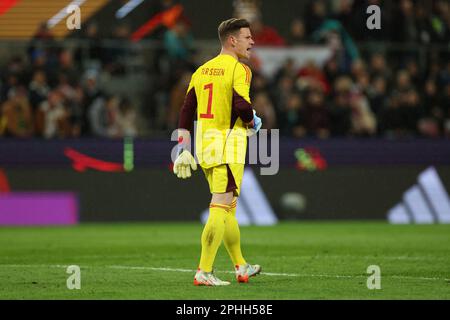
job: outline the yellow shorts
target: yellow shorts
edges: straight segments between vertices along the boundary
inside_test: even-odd
[[[209,168],[202,168],[209,185],[211,193],[224,193],[233,191],[235,196],[239,196],[240,192],[240,188],[243,176],[244,170],[244,164],[224,164],[216,166]]]

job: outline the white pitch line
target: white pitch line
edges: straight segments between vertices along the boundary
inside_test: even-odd
[[[122,266],[114,265],[112,266],[107,266],[108,268],[121,269],[129,269],[142,270],[163,271],[187,272],[191,273],[195,273],[196,271],[197,270],[187,269],[172,268],[150,267],[144,267]],[[302,276],[298,274],[280,273],[269,273],[261,272],[262,275],[275,276],[280,276],[295,277]],[[219,271],[217,272],[226,273],[230,273],[234,274],[234,271]]]
[[[190,272],[195,272],[195,270],[188,269],[174,268],[154,267],[143,267],[129,266],[125,266],[113,265],[111,266],[105,266],[108,268],[118,269],[133,270],[143,270],[160,271],[179,272],[187,272],[192,273]]]
[[[431,281],[435,281],[439,280],[450,281],[450,279],[445,278],[431,277],[423,277],[405,276],[394,275],[390,275],[387,277],[402,279],[415,279]]]
[[[261,271],[261,275],[273,276],[296,277],[320,277],[339,278],[343,278],[366,277],[366,276],[357,275],[351,276],[353,275],[337,275],[315,274],[306,274],[284,273],[277,273],[267,272]],[[114,265],[112,266],[107,266],[108,268],[121,269],[125,269],[123,270],[130,269],[141,270],[164,271],[173,271],[184,272],[195,273],[197,270],[185,269],[170,268],[152,267],[142,267],[124,266],[120,266]],[[234,271],[225,271],[217,270],[217,272],[222,273],[234,274]]]
[[[195,273],[196,270],[179,268],[161,267],[133,266],[112,265],[107,266],[80,266],[80,268],[106,268],[128,270],[147,270],[152,271],[175,272]],[[261,275],[271,276],[290,277],[308,277],[331,278],[367,278],[367,275],[343,275],[321,274],[308,274],[286,273],[281,273],[261,272]],[[403,276],[399,275],[384,275],[383,277],[389,278],[404,279],[416,280],[433,281],[450,281],[450,278],[427,277]],[[31,268],[36,267],[59,268],[66,268],[70,265],[58,265],[60,264],[52,265],[41,265],[37,264],[33,265],[27,264],[28,265],[14,264],[0,264],[0,268],[5,267],[22,267]],[[224,271],[216,270],[220,273],[225,273],[234,274],[234,271]]]

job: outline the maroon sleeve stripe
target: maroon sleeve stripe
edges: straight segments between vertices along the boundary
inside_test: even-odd
[[[178,128],[186,129],[187,130],[191,131],[193,126],[193,122],[195,118],[197,107],[197,99],[194,88],[191,88],[191,89],[187,94],[184,101],[183,105],[181,109]]]
[[[233,100],[232,107],[236,114],[241,118],[244,123],[248,123],[252,121],[253,119],[253,110],[250,103],[241,96],[234,90],[233,91]]]

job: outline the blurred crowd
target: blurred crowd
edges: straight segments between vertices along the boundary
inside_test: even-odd
[[[421,1],[401,0],[390,4],[389,10],[384,10],[385,0],[318,0],[307,2],[305,13],[289,22],[289,31],[285,34],[273,26],[265,24],[257,1],[234,1],[235,10],[234,15],[248,18],[257,47],[270,46],[288,48],[299,45],[320,44],[331,49],[332,55],[323,65],[311,60],[298,67],[293,59],[287,59],[272,76],[265,76],[257,58],[247,62],[253,70],[251,93],[252,105],[263,119],[263,128],[280,129],[282,136],[326,138],[330,137],[371,136],[394,138],[415,136],[435,138],[450,137],[450,57],[448,47],[450,43],[450,5],[448,0]],[[85,64],[82,52],[76,50],[43,48],[35,44],[41,41],[52,41],[52,35],[43,25],[29,46],[27,58],[13,58],[2,71],[0,81],[0,136],[59,138],[87,136],[116,137],[141,135],[137,125],[138,107],[133,104],[129,97],[106,93],[99,84],[101,75],[106,73],[109,77],[121,76],[127,72],[124,65],[127,55],[127,45],[106,49],[99,45],[99,35],[95,23],[90,23],[81,37],[89,43],[88,57],[92,63]],[[192,72],[200,63],[190,20],[183,15],[172,24],[158,29],[153,36],[161,45],[156,52],[149,74],[155,81],[144,100],[142,112],[151,131],[169,131],[177,127],[178,116]],[[372,4],[382,7],[382,29],[369,31],[365,26],[368,15],[363,9]],[[110,38],[128,44],[131,31],[125,25],[118,25]],[[405,45],[405,50],[390,51],[386,44]],[[383,44],[364,50],[360,50],[367,42]],[[166,0],[160,2],[165,9],[178,2]],[[418,48],[425,48],[421,56]]]
[[[111,75],[120,74],[123,67],[120,61],[121,53],[115,49],[101,50],[94,38],[91,39],[90,54],[91,61],[101,61],[100,66],[83,68],[79,50],[65,48],[57,43],[45,24],[42,24],[29,45],[26,55],[19,55],[12,57],[0,74],[0,136],[25,138],[30,137],[56,138],[101,137],[108,138],[133,137],[138,135],[136,120],[137,113],[136,108],[128,97],[105,92],[99,84],[101,74],[106,72]],[[94,24],[87,28],[87,39],[96,32]],[[119,37],[124,31],[120,25],[114,32]]]
[[[277,73],[274,79],[267,79],[259,73],[254,73],[252,85],[253,105],[257,112],[262,115],[266,128],[280,128],[282,135],[296,137],[313,136],[323,138],[334,136],[381,136],[389,138],[412,136],[437,137],[450,136],[450,62],[440,68],[434,68],[423,75],[419,75],[417,63],[413,60],[406,62],[405,66],[395,69],[388,66],[383,55],[379,53],[373,53],[367,62],[362,59],[354,60],[348,72],[341,70],[335,56],[320,69],[313,61],[298,69],[293,67],[293,62],[289,59]]]
[[[361,1],[343,0],[331,1],[317,0],[307,3],[305,15],[294,18],[290,23],[289,33],[284,35],[274,27],[264,23],[257,1],[237,1],[234,15],[248,19],[251,23],[251,28],[256,48],[266,46],[287,48],[298,45],[325,44],[332,52],[331,58],[321,66],[312,60],[299,67],[289,58],[273,76],[264,76],[258,56],[247,62],[252,67],[253,75],[251,91],[252,105],[263,118],[263,127],[269,129],[279,128],[282,135],[294,137],[316,137],[320,138],[358,136],[372,136],[395,138],[416,136],[433,138],[450,137],[450,53],[447,46],[444,50],[434,50],[434,46],[441,48],[450,44],[450,2],[445,0],[425,1],[402,0],[391,4],[390,10],[384,10],[384,1],[374,0]],[[175,129],[177,116],[192,69],[186,68],[182,77],[170,88],[168,128]],[[366,25],[367,14],[365,8],[372,4],[380,6],[383,13],[381,17],[382,30],[367,30]],[[378,44],[361,53],[357,46],[368,42]],[[392,52],[384,45],[393,43],[406,48]],[[420,52],[416,48],[426,48],[425,58],[420,63]]]

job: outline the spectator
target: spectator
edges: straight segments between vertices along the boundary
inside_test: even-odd
[[[403,112],[404,128],[410,133],[417,133],[419,120],[424,116],[424,111],[421,105],[420,98],[416,91],[411,89],[405,93],[400,96],[398,102]]]
[[[292,136],[298,138],[304,137],[306,135],[305,120],[304,108],[302,98],[299,93],[293,92],[289,96],[286,102],[286,105],[282,107],[282,111],[279,117],[279,126],[281,130],[281,134],[285,136]]]
[[[70,118],[71,132],[71,136],[75,138],[80,137],[83,133],[84,128],[86,125],[85,112],[83,103],[84,99],[83,90],[81,86],[77,85],[73,90],[73,95],[71,99],[66,101],[69,110]]]
[[[405,69],[407,70],[411,80],[412,85],[416,88],[424,87],[423,86],[423,76],[420,71],[416,59],[410,59],[406,62]]]
[[[252,76],[251,88],[251,92],[254,93],[264,92],[268,92],[269,88],[269,85],[266,78],[260,73],[258,72],[254,72]]]
[[[387,83],[384,77],[380,76],[376,76],[372,81],[369,87],[368,92],[368,96],[372,112],[378,117],[381,111],[386,107],[387,103]]]
[[[423,98],[424,105],[426,108],[428,115],[431,115],[438,119],[442,119],[444,116],[444,109],[441,104],[441,100],[439,95],[437,86],[436,82],[432,77],[425,82]]]
[[[336,102],[338,107],[345,108],[346,107],[351,109],[351,133],[355,135],[371,135],[375,134],[376,128],[376,119],[370,108],[368,100],[361,90],[354,84],[351,78],[347,76],[344,76],[337,79],[334,85],[335,92],[337,93],[338,97]],[[341,127],[341,135],[344,130]],[[344,95],[341,97],[338,95]]]
[[[353,80],[356,80],[359,76],[363,75],[366,71],[366,66],[365,62],[361,59],[357,59],[353,61],[351,65],[351,70],[350,70]]]
[[[48,75],[51,75],[52,69],[56,66],[51,66],[48,60],[48,58],[47,53],[43,50],[36,50],[31,58],[30,74],[34,74],[34,72],[39,71],[37,70],[45,72],[46,80],[48,83]]]
[[[313,60],[309,60],[298,72],[299,80],[301,87],[314,89],[321,90],[327,94],[330,92],[330,85],[327,80],[322,70],[317,66]]]
[[[233,14],[236,18],[245,19],[250,22],[257,18],[257,17],[261,15],[261,3],[262,2],[258,1],[238,0],[234,0],[236,1],[233,1]]]
[[[57,65],[57,61],[58,51],[54,37],[53,33],[49,28],[46,21],[41,23],[41,24],[31,40],[29,46],[27,50],[29,58],[32,63],[37,56],[44,55],[44,59],[49,66],[53,68]]]
[[[394,94],[398,93],[402,93],[407,91],[413,88],[410,75],[407,70],[399,70],[397,73],[396,83],[396,87],[394,89]]]
[[[57,89],[61,94],[63,98],[63,103],[66,108],[69,117],[69,121],[71,130],[71,136],[76,137],[80,136],[81,134],[84,119],[83,114],[83,90],[81,86],[76,83],[73,87],[69,82],[67,76],[63,73],[61,73],[59,83]]]
[[[261,18],[257,18],[251,22],[250,28],[251,28],[253,38],[256,46],[285,46],[285,41],[279,34],[276,29],[270,26],[266,25],[262,22]]]
[[[450,61],[448,61],[446,67],[438,73],[438,84],[441,88],[445,88],[450,82]]]
[[[137,116],[136,111],[133,105],[129,99],[124,98],[119,102],[119,107],[118,124],[120,128],[121,134],[125,137],[136,137],[138,134],[138,129],[136,123]]]
[[[317,31],[322,24],[326,20],[328,13],[327,15],[327,10],[325,1],[321,0],[314,0],[309,2],[305,16],[305,21],[306,33],[310,35]]]
[[[337,6],[335,15],[335,19],[339,21],[346,30],[354,36],[354,33],[358,30],[363,28],[356,28],[357,23],[361,21],[355,21],[358,17],[358,11],[354,12],[353,9],[353,0],[340,0],[337,4]],[[359,25],[364,25],[363,23]],[[360,37],[357,38],[360,39]]]
[[[27,67],[26,62],[22,57],[17,55],[13,57],[9,63],[8,62],[6,73],[10,75],[14,75],[17,79],[17,83],[20,83],[20,85],[26,85],[26,82],[30,80],[29,79],[27,75]]]
[[[166,31],[164,35],[164,46],[166,50],[168,58],[169,68],[168,72],[171,76],[168,82],[174,83],[185,71],[194,69],[193,56],[194,52],[193,36],[189,29],[189,25],[183,20],[178,20],[174,26]]]
[[[272,129],[276,128],[276,116],[274,107],[268,95],[263,92],[258,92],[252,100],[252,105],[257,114],[261,117],[263,124],[263,129]]]
[[[327,79],[328,83],[334,83],[337,77],[341,75],[342,75],[342,73],[339,67],[337,56],[332,56],[325,64],[323,69],[324,69],[325,78]]]
[[[352,63],[359,58],[359,52],[352,38],[344,28],[339,21],[330,19],[323,22],[318,30],[312,35],[312,39],[316,42],[326,42],[329,47],[332,51],[334,56],[336,56],[338,60],[340,69],[346,72],[349,70]]]
[[[92,134],[92,130],[90,126],[90,122],[88,118],[88,109],[97,98],[104,97],[104,93],[100,88],[98,81],[99,76],[97,71],[93,69],[89,69],[85,73],[81,88],[82,94],[83,99],[81,104],[82,114],[81,124],[80,131],[80,135],[84,136],[88,136]]]
[[[350,102],[350,92],[345,90],[339,90],[335,92],[333,102],[330,109],[331,134],[334,136],[346,136],[350,135],[352,127],[351,117],[352,113]]]
[[[433,31],[424,6],[422,3],[418,3],[416,7],[415,13],[416,17],[416,21],[418,32],[418,41],[425,44],[429,44],[431,41]]]
[[[93,22],[94,23],[90,23],[86,28],[86,31],[84,37],[87,42],[88,52],[88,59],[94,61],[98,64],[100,62],[103,56],[102,47],[98,44],[100,44],[100,38],[98,32],[98,28],[97,24]],[[80,54],[82,54],[81,51]]]
[[[444,111],[445,117],[449,118],[450,120],[450,83],[448,83],[444,89],[444,93],[442,99],[441,105],[444,107]]]
[[[392,76],[391,71],[387,68],[386,61],[385,57],[381,53],[377,52],[371,55],[370,60],[370,69],[369,67],[371,77],[373,78],[377,77],[381,77],[385,79],[386,81],[390,81],[390,80]]]
[[[86,105],[90,105],[93,101],[95,99],[102,95],[103,95],[103,93],[99,85],[99,75],[97,70],[93,69],[90,69],[85,72],[83,79],[82,85],[83,91],[84,101]]]
[[[446,137],[450,139],[450,83],[448,83],[445,88],[443,96],[441,105],[444,106],[444,115],[446,118],[444,122],[444,132]]]
[[[328,110],[325,105],[325,98],[323,92],[317,89],[308,90],[306,97],[305,120],[305,125],[308,135],[314,136],[318,137],[322,139],[328,138],[330,134],[330,116]]]
[[[48,99],[42,102],[36,112],[36,130],[39,135],[47,139],[56,138],[66,138],[70,136],[71,131],[69,117],[70,115],[64,103],[63,95],[57,90],[53,90],[48,94]]]
[[[298,78],[297,77],[298,70],[296,69],[294,60],[291,58],[289,58],[285,60],[285,61],[282,65],[275,73],[274,78],[273,76],[273,81],[275,84],[278,83],[281,78],[286,76],[292,79]]]
[[[109,138],[136,137],[138,133],[137,124],[136,125],[137,116],[136,111],[130,100],[126,98],[122,98],[116,95],[112,95],[107,97],[98,97],[89,108],[89,115],[90,126],[94,134],[99,137]]]
[[[391,139],[400,137],[403,135],[402,128],[402,118],[401,111],[398,103],[393,103],[392,99],[390,99],[388,104],[385,109],[382,110],[380,117],[381,120],[379,126],[379,131],[385,138],[389,138]]]
[[[302,19],[298,18],[296,18],[291,21],[290,28],[290,32],[287,39],[287,44],[291,46],[303,45],[303,44],[307,43],[307,41],[305,25]]]
[[[359,91],[366,95],[369,89],[370,82],[370,78],[365,62],[362,61],[362,59],[358,59],[353,62],[351,69],[351,75],[357,86]]]
[[[383,114],[382,119],[385,133],[390,137],[397,137],[412,136],[418,133],[418,121],[423,115],[422,109],[420,105],[419,97],[413,89],[409,88],[409,89],[398,91],[391,98],[387,109]]]
[[[179,79],[176,84],[172,88],[170,93],[168,107],[164,106],[158,111],[160,119],[164,119],[168,126],[168,130],[175,130],[178,126],[178,117],[186,95],[186,91],[188,87],[192,74],[189,72],[185,72]]]
[[[376,133],[377,125],[376,118],[370,108],[368,99],[361,92],[357,91],[353,92],[351,101],[352,113],[352,131],[355,135],[364,136],[371,136]]]
[[[48,26],[46,21],[41,23],[38,29],[34,35],[33,38],[39,40],[53,40],[54,38],[54,36]]]
[[[46,100],[46,99],[50,89],[47,83],[46,75],[45,75],[44,71],[40,70],[36,70],[33,75],[32,80],[29,85],[29,99],[33,112],[35,112],[42,101]]]
[[[99,35],[98,26],[96,22],[90,22],[86,27],[81,30],[85,31],[80,35],[81,40],[84,42],[84,46],[80,46],[74,53],[74,59],[78,65],[83,66],[90,68],[101,68],[102,62],[104,55],[103,48],[101,45],[101,39]]]
[[[393,39],[394,41],[410,43],[416,42],[419,38],[419,31],[417,28],[417,24],[415,16],[415,9],[414,4],[412,0],[401,0],[396,4],[398,5],[396,17],[396,27],[393,31]]]
[[[272,94],[273,100],[273,101],[277,101],[276,106],[282,106],[286,105],[288,100],[290,96],[294,91],[295,90],[294,83],[294,79],[291,77],[286,75],[286,76],[281,77],[279,81],[277,82]],[[281,112],[282,111],[278,108],[277,112]]]
[[[102,52],[104,53],[103,60],[103,68],[110,74],[116,76],[122,76],[126,73],[124,61],[128,58],[129,54],[129,46],[128,46],[130,34],[130,29],[128,25],[123,23],[115,26],[111,35],[110,38],[113,42],[109,44],[107,49]]]
[[[108,97],[99,97],[94,100],[88,111],[88,117],[90,122],[90,126],[94,135],[99,137],[110,138],[120,138],[123,134],[121,130],[118,118],[119,116],[119,105],[120,101],[119,97],[115,95],[112,95]]]
[[[28,101],[26,89],[21,86],[10,92],[8,98],[0,107],[0,135],[3,136],[10,137],[27,138],[32,136],[34,131],[32,109]]]
[[[370,89],[370,77],[368,72],[364,71],[356,77],[356,86],[359,91],[366,96],[367,96]]]
[[[20,85],[19,81],[19,77],[15,74],[11,73],[6,76],[6,80],[3,86],[2,87],[2,91],[0,95],[0,101],[2,101],[6,100],[11,96],[15,94],[15,92],[19,86]]]
[[[432,42],[437,43],[447,43],[450,39],[450,4],[445,0],[436,0],[433,4],[433,10],[432,14],[430,18],[431,32],[431,38]]]
[[[48,69],[49,71],[47,75],[47,79],[49,84],[51,88],[58,86],[62,75],[63,75],[70,85],[77,85],[79,82],[79,71],[76,65],[74,64],[72,52],[69,50],[65,49],[60,52],[57,66],[54,68]]]
[[[168,55],[171,61],[175,62],[192,63],[193,43],[194,38],[192,34],[189,29],[187,23],[182,20],[178,20],[174,26],[166,31],[164,37],[164,45]]]

